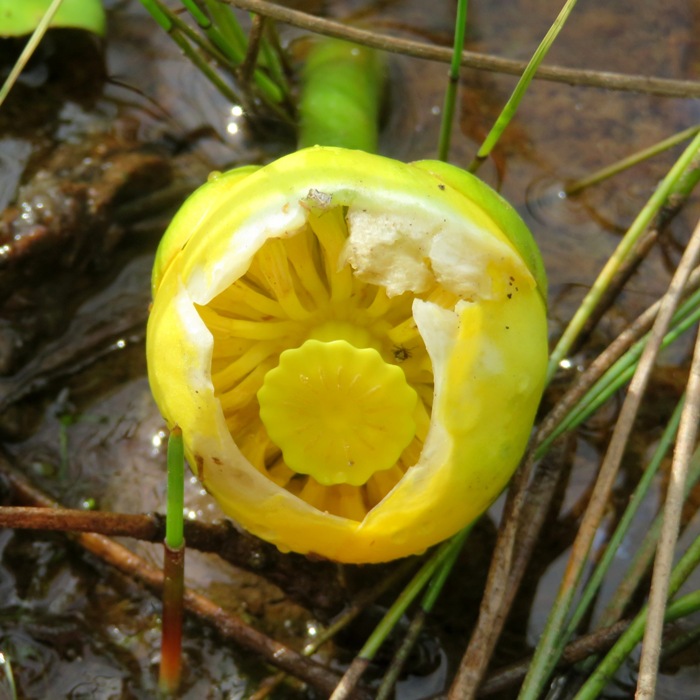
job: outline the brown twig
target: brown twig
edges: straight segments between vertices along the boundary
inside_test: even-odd
[[[557,646],[567,641],[561,638],[566,613],[573,599],[582,575],[592,544],[600,525],[640,406],[644,396],[656,358],[676,308],[683,294],[688,277],[696,263],[700,248],[700,233],[691,240],[686,249],[667,291],[662,298],[658,313],[630,384],[598,475],[588,507],[581,521],[553,607],[529,672],[528,677],[544,679],[554,667],[558,657]]]
[[[662,529],[654,565],[646,626],[643,640],[636,696],[640,700],[651,700],[655,697],[657,676],[669,583],[680,526],[688,470],[696,439],[700,420],[700,336],[698,334],[687,387],[687,396],[681,417],[665,503]],[[690,265],[700,256],[700,222],[698,222],[679,269],[687,257],[692,259]]]
[[[567,645],[563,652],[558,669],[570,666],[591,656],[609,649],[629,625],[629,621],[625,620],[606,628],[601,629],[580,638]],[[529,658],[497,671],[489,677],[479,689],[478,697],[486,697],[506,690],[522,680],[525,676],[532,660]]]
[[[329,700],[346,700],[351,697],[356,691],[357,686],[364,673],[370,665],[370,660],[357,655],[332,693]]]
[[[340,584],[335,565],[329,562],[311,562],[298,555],[283,554],[274,547],[237,530],[227,521],[211,524],[187,520],[184,525],[188,547],[201,551],[214,553],[235,566],[265,577],[283,589],[290,598],[312,610],[323,619],[328,619],[346,606],[349,594]],[[23,502],[41,503],[41,507],[0,507],[0,527],[24,528],[70,532],[90,532],[113,537],[124,536],[150,542],[161,542],[165,534],[165,520],[160,514],[130,514],[57,508],[53,501],[43,501],[40,493],[13,470],[8,470],[0,458],[0,468],[7,473],[10,484]]]
[[[423,59],[450,63],[453,49],[379,34],[375,32],[360,29],[291,9],[263,0],[221,0],[228,4],[313,32],[348,40],[385,51],[401,54]],[[675,80],[588,70],[582,70],[542,65],[534,77],[554,82],[663,96],[691,98],[700,97],[700,82],[685,80]],[[461,65],[469,68],[520,76],[526,68],[526,62],[463,50]]]
[[[250,626],[209,599],[186,588],[184,600],[186,610],[212,625],[224,636],[259,656],[268,663],[308,683],[325,695],[330,695],[340,681],[340,677],[319,664],[268,637]],[[162,593],[163,573],[123,546],[100,534],[80,533],[74,536],[75,541],[87,551],[158,594]],[[56,508],[57,503],[34,487],[12,467],[6,456],[0,453],[0,467],[14,490],[25,499],[47,508]],[[357,690],[357,698],[367,697],[362,690]]]
[[[520,523],[526,520],[522,515],[530,500],[531,477],[534,484],[535,449],[549,437],[570,411],[613,363],[650,329],[657,315],[661,304],[660,299],[646,310],[601,353],[542,421],[522,466],[512,481],[499,535],[479,614],[479,619],[452,686],[450,698],[472,698],[484,675],[509,610],[517,585],[514,577],[516,550],[520,556],[526,555],[526,547],[520,553],[519,533]],[[685,286],[685,295],[700,287],[700,268],[696,268],[690,276]]]
[[[257,63],[262,36],[266,20],[264,16],[257,14],[253,15],[251,28],[249,33],[247,50],[244,58],[238,69],[239,78],[243,84],[247,86],[250,82]]]
[[[559,466],[561,462],[557,457],[559,450],[555,450],[553,458],[549,457],[540,464],[531,482],[524,477],[534,469],[534,450],[527,458],[512,496],[509,500],[512,504],[504,514],[477,622],[449,693],[450,699],[461,700],[475,697],[485,673],[513,602],[541,528],[561,473]]]

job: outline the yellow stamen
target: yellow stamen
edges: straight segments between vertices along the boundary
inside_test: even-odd
[[[220,393],[219,397],[221,406],[224,413],[239,410],[255,399],[256,394],[263,384],[266,373],[274,367],[274,361],[268,360],[260,365],[236,386],[231,390]]]
[[[297,324],[291,321],[276,321],[260,322],[223,317],[205,306],[197,307],[203,320],[212,333],[216,335],[262,340],[266,340],[288,336],[298,329]]]
[[[296,291],[283,243],[278,239],[272,238],[265,244],[256,255],[260,270],[281,307],[289,318],[295,320],[307,319],[311,313],[301,303]]]
[[[248,315],[254,318],[270,319],[269,317],[285,318],[285,313],[280,304],[274,300],[254,289],[242,280],[238,281],[229,287],[210,303],[210,307],[214,309],[219,313],[226,316],[238,316]],[[246,314],[241,312],[247,308],[251,310]]]
[[[326,305],[329,298],[329,292],[325,282],[326,278],[321,258],[318,241],[310,231],[306,230],[283,240],[288,257],[302,284],[309,294],[318,308]]]
[[[310,212],[308,219],[309,224],[316,235],[322,246],[327,277],[331,288],[331,298],[334,303],[339,303],[345,301],[351,297],[353,288],[353,274],[348,264],[340,265],[340,256],[347,237],[347,228],[342,211],[338,206],[319,215]]]
[[[247,350],[234,361],[229,363],[219,371],[211,373],[213,381],[218,388],[223,391],[229,389],[254,369],[258,365],[272,354],[281,349],[279,341],[258,342]]]

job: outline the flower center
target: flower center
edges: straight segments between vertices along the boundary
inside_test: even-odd
[[[262,387],[257,394],[260,407],[260,416],[270,438],[282,451],[287,466],[295,472],[312,476],[322,485],[348,484],[358,486],[365,484],[375,472],[392,468],[416,434],[416,426],[413,416],[418,398],[415,390],[408,385],[403,370],[398,366],[386,363],[376,349],[355,347],[345,340],[321,341],[309,338],[301,347],[281,352],[279,365],[267,373]]]
[[[231,436],[249,462],[274,483],[320,511],[360,521],[375,507],[419,460],[430,425],[434,388],[431,362],[412,314],[413,294],[407,293],[390,297],[384,287],[363,281],[341,256],[349,235],[343,207],[334,207],[320,215],[309,212],[307,225],[291,235],[269,238],[255,254],[246,273],[198,311],[214,338],[211,377]],[[437,286],[424,297],[441,304],[443,291]]]

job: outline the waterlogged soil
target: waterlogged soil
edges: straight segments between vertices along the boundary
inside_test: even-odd
[[[138,513],[164,511],[164,429],[145,380],[144,333],[149,301],[149,275],[156,244],[176,204],[214,169],[272,160],[293,148],[282,126],[260,137],[190,66],[135,0],[111,0],[106,41],[67,31],[50,32],[0,114],[0,409],[4,456],[47,493],[68,507]],[[536,81],[498,146],[479,174],[516,205],[540,244],[549,274],[551,335],[556,338],[597,273],[680,151],[668,152],[573,198],[562,195],[565,184],[699,121],[699,100],[656,97]],[[156,694],[160,606],[157,599],[59,533],[1,530],[0,539],[0,697],[8,697],[9,681],[1,670],[11,664],[19,698],[150,698]],[[698,4],[687,0],[622,0],[578,6],[546,60],[564,66],[692,79],[700,69]],[[568,478],[497,654],[495,667],[525,656],[537,640],[553,600],[584,499],[594,477],[618,407],[614,402],[573,439]],[[500,508],[498,503],[476,529],[400,683],[395,697],[410,700],[439,696],[449,686],[476,615]],[[210,555],[193,552],[187,557],[187,583],[274,637],[298,649],[329,620],[287,599],[279,587]],[[434,157],[446,80],[446,65],[392,56],[381,152],[405,160]],[[185,626],[183,698],[247,698],[269,671],[257,658],[226,642],[192,618]],[[661,243],[635,275],[623,296],[562,372],[561,386],[664,290],[700,210],[695,199],[672,221]],[[293,7],[407,38],[450,45],[455,3],[295,0]],[[555,0],[469,3],[468,48],[527,60],[561,7]],[[516,83],[513,76],[463,71],[450,160],[466,168]],[[647,409],[617,488],[616,503],[623,504],[684,383],[691,341],[683,341],[665,354],[655,380],[652,407]],[[700,661],[692,652],[663,669],[658,698],[695,697]],[[389,599],[369,610],[331,651],[337,666],[349,662]],[[208,522],[222,516],[193,478],[186,483],[188,518]],[[611,590],[645,528],[642,523],[623,548],[601,599]],[[358,579],[384,576],[386,572],[338,570],[336,585],[356,587]],[[9,39],[0,44],[1,69],[6,74],[23,43]],[[629,697],[635,671],[630,665],[607,697]],[[159,567],[162,555],[159,547],[126,540],[126,544]],[[289,685],[279,697],[319,697],[312,689]],[[651,518],[663,488],[659,483],[642,516]],[[369,678],[379,677],[389,657],[386,651],[370,669]],[[282,41],[292,43],[301,32],[281,26]]]

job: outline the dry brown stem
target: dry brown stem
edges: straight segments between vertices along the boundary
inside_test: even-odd
[[[303,556],[282,553],[274,547],[234,528],[229,521],[211,524],[187,520],[184,524],[184,532],[189,548],[214,553],[235,566],[260,575],[279,586],[291,599],[309,609],[322,619],[330,619],[349,603],[349,594],[339,579],[336,566],[330,562],[311,562]],[[18,501],[39,505],[26,507],[0,507],[0,527],[22,528],[71,532],[90,532],[113,537],[124,536],[150,542],[162,542],[165,535],[165,518],[158,514],[130,514],[66,509],[46,498],[0,457],[0,469],[5,472]]]
[[[591,656],[608,650],[617,640],[629,625],[629,621],[623,620],[609,627],[597,630],[572,642],[565,647],[558,667],[563,668],[570,666]],[[498,671],[488,678],[480,688],[477,697],[486,697],[506,690],[522,680],[525,676],[531,661],[531,657]]]
[[[638,317],[584,372],[541,423],[523,464],[512,482],[506,507],[476,627],[464,656],[450,692],[451,699],[473,697],[483,677],[511,606],[519,581],[517,570],[529,556],[528,547],[520,544],[520,524],[526,520],[523,512],[530,512],[531,495],[529,491],[540,478],[535,471],[534,450],[550,437],[557,426],[610,366],[650,329],[661,305],[660,299]],[[695,268],[685,286],[684,293],[688,294],[700,286],[700,268]],[[516,558],[522,560],[516,567]]]
[[[263,0],[220,0],[228,4],[316,33],[348,40],[385,51],[433,61],[450,63],[453,49],[400,38],[392,37],[361,29],[294,10]],[[554,82],[671,97],[700,97],[700,82],[685,80],[673,80],[637,75],[631,75],[542,65],[534,77]],[[461,65],[469,68],[520,76],[528,63],[469,51],[463,51]]]
[[[258,655],[268,663],[309,684],[325,695],[330,695],[339,683],[340,677],[316,662],[277,642],[247,624],[206,597],[186,588],[184,600],[186,610],[212,625],[225,637]],[[131,578],[160,594],[163,586],[163,573],[126,548],[101,534],[79,533],[74,536],[75,541],[87,551]],[[22,498],[46,509],[58,507],[57,503],[31,485],[21,474],[17,473],[5,456],[0,454],[0,467],[16,493],[20,494]],[[147,519],[151,516],[128,516],[124,518],[119,514],[107,514],[121,521],[119,527],[133,530],[135,524],[143,527],[142,517]],[[23,509],[25,520],[28,516],[37,518],[36,508]],[[366,697],[361,690],[357,690],[356,697]],[[51,517],[46,513],[45,522],[51,522]],[[152,527],[147,524],[145,529]],[[72,516],[77,519],[77,513]]]

